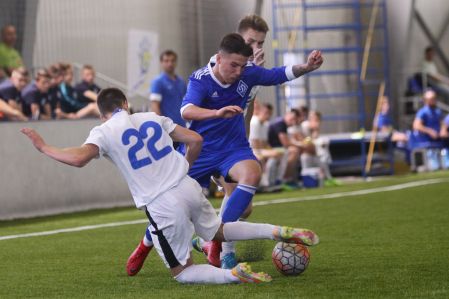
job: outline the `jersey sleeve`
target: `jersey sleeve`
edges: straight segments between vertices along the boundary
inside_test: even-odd
[[[99,125],[91,130],[89,135],[84,144],[91,144],[96,145],[99,149],[99,156],[96,158],[99,158],[108,152],[108,144],[106,139]]]
[[[161,120],[161,125],[164,130],[165,131],[169,134],[174,131],[176,127],[176,123],[173,122],[170,118],[162,116],[160,116]]]
[[[39,99],[36,93],[32,91],[25,94],[22,94],[22,99],[25,104],[30,105],[34,103],[37,104],[39,103]]]
[[[207,95],[206,87],[202,81],[191,77],[188,84],[186,93],[183,99],[181,106],[181,115],[185,108],[186,108],[191,105],[200,106]]]
[[[155,101],[160,102],[162,99],[162,85],[160,80],[154,79],[151,85],[150,96],[150,101]]]
[[[425,113],[424,109],[420,109],[417,113],[415,118],[420,120],[424,122],[425,122]]]
[[[250,75],[254,78],[254,85],[270,86],[274,85],[278,85],[297,78],[293,74],[292,67],[285,66],[272,68],[273,69],[267,69],[254,65],[250,67]]]

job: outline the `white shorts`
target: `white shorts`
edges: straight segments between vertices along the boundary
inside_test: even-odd
[[[192,239],[194,232],[199,236],[205,240],[212,240],[221,225],[221,220],[208,200],[204,197],[200,185],[193,179],[186,175],[177,186],[160,195],[159,197],[146,206],[147,212],[150,222],[150,230],[154,245],[158,253],[168,268],[173,268],[179,265],[185,265],[190,255],[192,248]]]

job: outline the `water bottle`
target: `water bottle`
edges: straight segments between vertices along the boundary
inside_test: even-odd
[[[444,169],[449,169],[449,150],[445,148],[440,151],[441,163],[441,168]]]
[[[440,159],[438,154],[438,150],[434,149],[428,149],[426,153],[427,157],[427,167],[429,171],[435,171],[439,169],[440,167]]]

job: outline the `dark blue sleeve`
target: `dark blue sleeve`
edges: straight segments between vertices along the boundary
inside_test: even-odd
[[[286,74],[286,66],[271,68],[273,69],[267,69],[257,66],[253,65],[251,66],[247,66],[248,70],[248,73],[254,81],[253,80],[254,85],[270,86],[277,85],[287,82],[289,79]]]
[[[39,104],[40,100],[36,92],[32,91],[31,91],[24,94],[22,94],[22,98],[24,103],[28,105],[30,105],[34,103]]]
[[[15,92],[14,87],[9,87],[2,90],[0,96],[4,101],[15,100],[16,98],[16,90]]]
[[[189,104],[194,104],[192,105],[200,106],[207,95],[207,89],[205,85],[205,81],[202,81],[191,77],[188,84],[186,93],[183,99],[181,107],[183,107]]]

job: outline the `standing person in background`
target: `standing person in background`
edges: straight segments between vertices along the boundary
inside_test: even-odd
[[[26,116],[31,118],[33,120],[48,120],[52,118],[51,107],[49,102],[48,93],[49,89],[51,85],[51,77],[49,73],[46,69],[42,69],[37,72],[35,77],[35,81],[24,88],[21,95],[23,100],[23,112]]]
[[[181,116],[180,111],[182,100],[186,92],[187,86],[184,80],[176,74],[177,58],[177,54],[171,50],[165,50],[160,55],[160,63],[162,72],[158,77],[154,79],[151,85],[150,98],[150,103],[151,111],[159,115],[169,117],[177,124],[184,127],[187,125]]]
[[[25,121],[29,119],[22,114],[22,103],[21,92],[26,85],[28,81],[28,72],[25,68],[21,67],[16,69],[12,73],[11,78],[4,81],[0,84],[0,99],[1,107],[0,109],[7,118],[11,120],[18,120]]]
[[[97,101],[97,96],[101,89],[98,85],[95,84],[95,79],[96,75],[95,70],[92,65],[84,65],[81,70],[81,77],[82,81],[78,83],[75,87],[75,92],[76,90],[80,102],[89,103]]]
[[[440,73],[434,61],[435,52],[433,48],[430,46],[425,49],[425,58],[422,65],[422,73],[424,77],[425,83],[425,87],[429,87],[435,90],[435,92],[442,96],[447,100],[449,100],[449,77],[445,76],[446,75]]]
[[[7,25],[2,28],[1,32],[0,53],[0,81],[11,75],[12,71],[16,68],[23,66],[23,62],[21,56],[18,51],[14,48],[17,40],[17,36],[15,27],[11,25]]]

